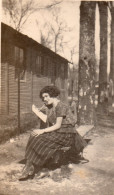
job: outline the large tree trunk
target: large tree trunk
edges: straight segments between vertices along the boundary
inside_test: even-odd
[[[78,115],[78,123],[81,124],[94,124],[95,120],[94,113],[94,108],[95,88],[95,14],[96,2],[85,1],[86,2],[82,1],[84,2],[81,2],[80,11],[80,40],[79,59],[79,96]]]
[[[112,88],[113,86],[112,90],[112,94],[111,92],[112,98],[112,104],[114,107],[114,7],[112,7],[111,14],[112,18],[111,23],[111,61],[110,74],[110,78],[112,81],[111,82],[113,83]]]
[[[107,48],[108,50],[107,43],[108,45],[107,39],[107,35],[108,31],[107,27],[108,23],[108,14],[107,3],[105,2],[99,2],[100,18],[100,58],[99,75],[99,102],[100,100],[101,102],[100,97],[103,91],[104,94],[104,92],[107,84]]]

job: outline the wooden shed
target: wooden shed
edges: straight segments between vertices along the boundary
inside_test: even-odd
[[[0,113],[5,115],[12,114],[17,114],[20,109],[20,113],[24,113],[31,112],[31,108],[33,103],[38,106],[41,106],[41,101],[39,97],[39,93],[41,88],[47,85],[55,85],[59,87],[61,91],[61,98],[63,101],[67,101],[67,95],[68,91],[67,89],[68,69],[68,61],[64,58],[47,48],[43,46],[31,38],[15,30],[11,27],[3,23],[1,25],[1,59],[0,82]]]

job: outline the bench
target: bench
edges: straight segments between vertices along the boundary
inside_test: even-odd
[[[71,147],[63,147],[60,149],[60,153],[62,154],[58,154],[58,152],[55,156],[54,161],[55,164],[58,163],[59,160],[62,156],[63,158],[63,152],[64,154],[64,155],[68,156],[69,155],[71,150],[72,150]],[[83,137],[91,130],[95,127],[92,125],[82,125],[76,128],[76,129],[79,134]],[[83,151],[81,155],[82,159],[83,159]],[[87,161],[87,159],[84,159],[85,160]]]
[[[79,134],[83,137],[91,130],[94,128],[94,125],[82,125],[77,128],[76,129]]]
[[[92,125],[82,125],[77,128],[76,129],[79,134],[83,137],[91,130],[95,127]],[[71,148],[69,147],[62,147],[61,150],[65,152],[69,150]]]

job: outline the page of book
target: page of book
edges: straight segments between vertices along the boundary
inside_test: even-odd
[[[46,123],[47,119],[47,115],[43,113],[40,111],[39,110],[33,103],[32,108],[32,110],[42,121]]]

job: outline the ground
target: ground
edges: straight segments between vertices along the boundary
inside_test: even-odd
[[[66,165],[62,165],[61,167],[54,170],[46,170],[47,176],[41,179],[38,173],[33,180],[23,181],[18,181],[22,169],[24,165],[19,162],[24,158],[24,153],[26,145],[30,132],[25,133],[20,135],[20,136],[10,140],[0,146],[0,195],[44,195],[77,195],[114,195],[114,159],[113,155],[114,143],[114,129],[105,127],[97,126],[97,127],[88,132],[88,134],[84,137],[89,140],[90,140],[88,145],[84,151],[84,157],[88,161],[81,161],[76,164],[70,163]]]

